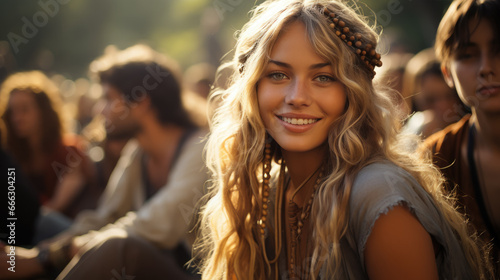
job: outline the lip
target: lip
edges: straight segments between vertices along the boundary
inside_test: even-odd
[[[282,114],[276,114],[276,116],[290,118],[295,118],[312,119],[321,119],[321,117],[319,117],[307,114],[291,113],[284,113]]]
[[[304,114],[286,113],[284,114],[279,114],[275,115],[278,120],[282,125],[285,129],[293,133],[303,133],[313,128],[313,127],[322,119],[311,115]],[[283,118],[305,119],[315,119],[316,121],[312,123],[306,124],[292,124],[283,120]]]
[[[482,96],[490,96],[498,94],[500,94],[500,84],[492,84],[488,85],[484,85],[478,88],[477,93],[478,94]]]

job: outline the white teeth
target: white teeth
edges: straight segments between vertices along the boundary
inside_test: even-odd
[[[315,123],[318,120],[316,119],[303,119],[291,118],[281,117],[282,120],[288,123],[295,125],[302,125]]]

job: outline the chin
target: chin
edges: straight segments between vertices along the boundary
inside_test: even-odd
[[[289,142],[280,144],[280,142],[277,142],[281,149],[288,152],[303,153],[315,150],[324,147],[323,144],[319,143],[316,145],[307,144],[302,144],[295,142],[292,141],[292,143]]]

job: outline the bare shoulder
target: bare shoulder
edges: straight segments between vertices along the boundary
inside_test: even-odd
[[[364,256],[365,258],[366,269],[370,279],[438,279],[438,273],[431,236],[427,232],[416,217],[404,206],[396,206],[384,214],[382,214],[377,220],[374,225],[366,243]]]

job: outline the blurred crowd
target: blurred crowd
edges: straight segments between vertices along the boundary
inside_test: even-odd
[[[135,45],[122,50],[110,45],[89,66],[89,76],[73,80],[58,74],[48,74],[37,70],[14,72],[6,62],[0,70],[1,173],[8,168],[15,168],[15,213],[17,217],[15,245],[20,247],[16,253],[29,259],[29,253],[36,249],[37,264],[17,262],[19,272],[33,271],[48,278],[91,279],[103,262],[116,262],[102,268],[143,266],[163,270],[176,279],[197,279],[196,271],[183,265],[190,260],[198,208],[210,175],[203,162],[203,140],[209,131],[207,100],[216,81],[216,65],[205,63],[196,64],[182,71],[175,60],[144,45]],[[416,135],[423,140],[468,116],[472,110],[462,102],[454,88],[449,86],[441,70],[441,64],[432,47],[416,53],[394,52],[382,56],[383,66],[376,75],[375,83],[388,89],[401,109],[402,131]],[[0,239],[8,246],[9,230],[2,225]],[[10,55],[3,45],[0,60],[7,61]],[[225,84],[226,75],[220,73],[217,82],[219,86]]]
[[[96,68],[99,61],[94,61],[90,66],[90,73],[89,77],[72,80],[58,74],[49,75],[37,70],[13,73],[8,73],[6,68],[2,69],[0,102],[2,121],[1,125],[2,149],[7,157],[20,166],[18,172],[26,177],[37,203],[45,209],[62,214],[66,218],[73,220],[81,210],[94,209],[120,156],[122,149],[135,133],[131,123],[122,131],[117,128],[110,115],[118,115],[118,121],[123,121],[130,112],[118,107],[106,95],[98,75]],[[207,127],[206,100],[215,79],[215,66],[205,63],[190,66],[183,75],[182,105],[189,111],[189,118],[200,127]],[[133,61],[137,55],[154,51],[143,45],[137,45],[124,52],[125,60]],[[104,51],[107,58],[122,55],[114,46],[110,46]]]
[[[183,74],[175,61],[145,45],[135,45],[122,51],[110,45],[103,54],[89,65],[89,77],[71,80],[59,75],[49,75],[37,70],[13,73],[3,80],[0,94],[2,149],[2,168],[15,168],[15,215],[20,218],[16,225],[15,245],[29,248],[37,245],[40,250],[47,250],[52,257],[59,252],[59,259],[45,259],[55,278],[72,258],[70,245],[76,244],[74,237],[79,236],[80,247],[97,239],[95,231],[101,230],[107,240],[124,232],[137,232],[148,240],[157,242],[169,252],[163,255],[172,258],[179,273],[184,273],[182,267],[190,258],[190,245],[194,238],[184,236],[193,224],[192,217],[209,175],[203,163],[203,140],[207,131],[207,99],[215,78],[215,66],[205,63],[191,66]],[[2,228],[1,240],[7,244],[9,228]],[[74,275],[81,275],[82,268],[75,268]],[[161,220],[170,220],[166,225],[157,223]]]

